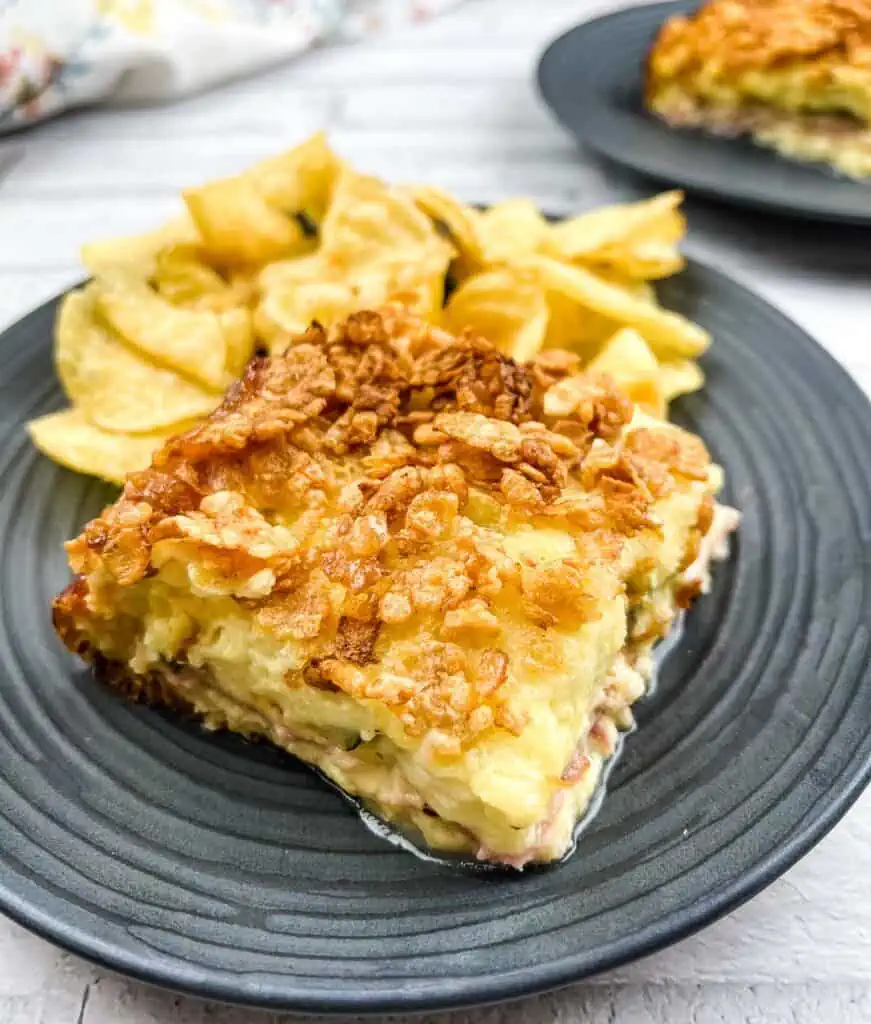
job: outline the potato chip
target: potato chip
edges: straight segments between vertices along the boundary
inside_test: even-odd
[[[676,313],[662,309],[646,301],[636,298],[620,287],[576,265],[570,265],[542,256],[527,257],[524,265],[539,271],[542,281],[548,289],[559,292],[583,306],[622,325],[633,327],[642,334],[657,356],[662,359],[681,358],[697,356],[709,346],[710,338],[704,329]]]
[[[205,249],[214,260],[230,264],[261,264],[312,247],[303,229],[296,219],[271,206],[253,182],[240,177],[219,180],[184,193],[185,202],[202,236]]]
[[[245,367],[254,354],[255,340],[252,311],[246,307],[239,307],[217,313],[218,322],[224,338],[225,348],[225,373],[231,380],[241,375]]]
[[[612,247],[625,245],[632,239],[653,237],[662,242],[677,242],[684,235],[685,223],[677,209],[684,197],[680,191],[671,191],[637,203],[617,204],[605,207],[553,224],[543,245],[548,255],[568,261],[577,261],[591,258]]]
[[[57,320],[55,358],[59,376],[66,393],[94,425],[111,432],[148,433],[206,415],[218,405],[221,397],[142,357],[115,335],[97,315],[93,284],[83,290],[71,293],[64,300]]]
[[[377,179],[359,174],[347,168],[342,168],[337,180],[331,205],[322,225],[320,253],[328,274],[339,272],[352,273],[356,269],[382,261],[395,262],[401,258],[410,263],[426,255],[427,261],[432,257],[441,263],[445,272],[454,248],[439,235],[432,222],[418,207],[409,195],[398,189],[392,189]]]
[[[311,253],[301,257],[274,261],[261,268],[254,280],[256,293],[261,296],[273,289],[289,287],[314,280],[323,276],[325,268],[319,253]]]
[[[154,231],[136,235],[104,239],[85,244],[79,252],[85,268],[93,275],[115,269],[133,268],[144,276],[150,276],[154,271],[156,257],[161,250],[174,246],[196,246],[200,240],[196,226],[189,214],[186,212]]]
[[[304,213],[316,222],[323,216],[341,163],[327,145],[325,136],[321,133],[283,155],[265,160],[236,176],[218,180],[184,193],[185,202],[211,257],[227,265],[258,264],[311,250],[316,245],[297,215]]]
[[[174,305],[195,307],[207,297],[224,309],[237,304],[234,293],[218,271],[205,262],[198,246],[190,245],[171,245],[163,248],[155,255],[154,268],[149,276],[152,284],[162,297]],[[207,308],[215,308],[210,301]]]
[[[594,357],[601,347],[615,332],[620,326],[612,319],[601,315],[583,307],[559,292],[549,291],[546,296],[550,313],[547,332],[543,347],[569,349],[578,353],[585,363]]]
[[[257,281],[259,269],[255,268],[235,267],[237,268],[225,268],[227,286],[235,299],[235,306],[246,306],[250,308],[255,302],[259,294]]]
[[[518,361],[525,361],[533,357],[542,346],[547,330],[550,313],[544,289],[540,285],[537,275],[520,272],[511,266],[483,272],[467,279],[451,296],[445,311],[446,325],[458,333],[467,328],[484,336],[502,351]]]
[[[444,295],[444,279],[453,248],[440,236],[429,219],[404,192],[344,168],[340,172],[329,212],[323,223],[319,251],[301,259],[276,261],[265,267],[258,278],[261,295],[254,319],[256,333],[273,351],[286,345],[289,336],[303,331],[313,319],[327,326],[357,311],[393,301],[401,302],[411,311],[433,320],[438,319]]]
[[[598,273],[636,280],[652,280],[670,276],[683,268],[684,260],[676,245],[685,232],[685,220],[677,208],[682,198],[680,192],[669,192],[640,203],[612,206],[554,225],[540,247],[543,252],[565,261],[580,263]]]
[[[685,261],[681,253],[674,246],[653,241],[632,244],[622,249],[616,247],[603,250],[595,259],[584,264],[590,268],[603,273],[617,272],[622,276],[638,280],[645,283],[650,280],[657,280],[673,275],[683,269]]]
[[[77,472],[99,477],[111,483],[122,484],[129,473],[140,471],[149,466],[153,455],[173,433],[159,432],[134,435],[128,435],[108,432],[90,423],[81,410],[72,408],[38,418],[28,423],[28,430],[36,447],[55,461]],[[188,425],[181,424],[179,431]]]
[[[127,273],[116,273],[95,279],[90,289],[98,313],[112,330],[137,350],[157,363],[184,374],[206,387],[221,391],[229,385],[230,379],[227,369],[227,344],[219,315],[208,311],[197,311],[174,306],[149,287],[147,282]]]
[[[480,231],[485,259],[490,263],[509,261],[518,256],[536,251],[543,242],[550,229],[549,225],[533,202],[523,197],[495,204],[480,214]]]
[[[586,367],[589,372],[607,374],[622,388],[635,404],[653,416],[660,417],[665,416],[666,404],[659,376],[659,363],[643,337],[631,328],[624,328],[613,335],[601,351]]]
[[[384,263],[372,270],[375,276],[384,275],[386,282],[386,302],[400,304],[412,313],[437,326],[441,321],[445,295],[445,268],[442,256],[434,252],[429,260],[424,256],[417,263],[409,264],[403,261],[393,265]]]
[[[362,309],[376,307],[389,302],[400,302],[412,312],[433,322],[440,320],[444,288],[444,269],[442,261],[434,256],[428,265],[426,260],[409,263],[405,261],[376,263],[350,274],[328,272],[316,256],[306,259],[266,268],[261,281],[262,298],[255,312],[255,331],[272,351],[284,349],[290,336],[301,333],[314,319],[326,327]]]
[[[350,288],[341,282],[314,278],[283,287],[275,287],[265,291],[254,313],[254,326],[256,336],[265,343],[271,353],[282,351],[293,336],[303,332],[310,323],[316,321],[327,326],[341,318],[352,298]]]
[[[485,259],[481,222],[482,214],[477,210],[461,202],[444,190],[432,186],[417,185],[408,187],[408,192],[421,210],[444,228],[456,248],[458,256],[467,263],[469,270],[482,265]]]
[[[304,213],[315,223],[319,223],[327,208],[329,199],[341,162],[329,147],[325,132],[318,132],[302,144],[285,153],[259,162],[240,176],[250,179],[268,204],[288,214]]]
[[[666,402],[671,402],[674,398],[700,390],[704,386],[705,378],[702,369],[695,363],[689,360],[680,360],[660,363],[658,372],[660,388]]]
[[[640,301],[656,306],[660,306],[655,288],[648,281],[640,280],[635,280],[617,279],[611,278],[612,283],[616,284],[629,294]]]
[[[158,293],[174,305],[216,315],[225,343],[225,372],[231,377],[238,376],[254,352],[254,337],[251,311],[247,307],[254,295],[255,285],[250,277],[238,272],[227,280],[202,261],[200,252],[194,247],[174,246],[163,250],[157,256],[155,272],[151,281]]]

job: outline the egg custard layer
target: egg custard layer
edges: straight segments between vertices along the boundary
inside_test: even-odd
[[[871,2],[867,0],[710,0],[692,15],[672,17],[665,23],[652,49],[648,64],[646,99],[649,109],[676,127],[700,127],[718,135],[750,135],[758,142],[795,159],[825,162],[848,176],[859,178],[871,176]]]
[[[66,646],[93,663],[104,680],[131,697],[195,713],[206,727],[268,740],[314,765],[362,804],[432,848],[518,866],[559,858],[570,847],[573,829],[650,673],[650,649],[670,628],[676,612],[706,587],[707,563],[735,522],[735,512],[714,506],[721,476],[698,437],[637,413],[607,378],[584,374],[575,355],[554,349],[521,366],[478,337],[455,338],[390,308],[356,315],[328,332],[314,325],[282,355],[255,360],[212,417],[162,447],[149,470],[129,476],[121,497],[66,547],[76,579],[54,602],[54,623]]]

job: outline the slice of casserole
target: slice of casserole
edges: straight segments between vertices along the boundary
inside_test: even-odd
[[[128,696],[196,713],[205,725],[268,740],[312,764],[373,812],[433,848],[515,865],[558,858],[570,848],[573,832],[651,670],[651,647],[707,581],[707,562],[736,517],[713,503],[721,479],[699,438],[666,423],[633,417],[629,401],[607,380],[578,373],[578,357],[556,350],[520,366],[478,337],[455,338],[390,309],[357,315],[328,332],[315,325],[281,356],[257,360],[206,422],[165,444],[149,470],[130,476],[121,497],[67,546],[76,579],[54,603],[55,626],[68,647],[93,663],[101,676]]]
[[[646,96],[647,108],[674,126],[698,127],[717,134],[734,135],[749,134],[758,142],[799,160],[826,162],[844,174],[858,178],[871,175],[871,4],[868,0],[710,0],[692,15],[670,17],[661,30],[649,57]]]

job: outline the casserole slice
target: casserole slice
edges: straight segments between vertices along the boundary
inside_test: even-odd
[[[871,5],[864,0],[709,0],[694,15],[670,17],[661,30],[649,56],[646,93],[647,108],[673,126],[700,128],[719,135],[749,135],[759,143],[797,160],[825,162],[848,177],[863,178],[871,175]]]
[[[150,469],[130,476],[119,499],[67,546],[75,579],[54,603],[54,623],[66,646],[88,660],[109,684],[130,697],[197,715],[207,729],[226,729],[278,745],[316,767],[347,793],[423,847],[515,866],[557,859],[570,849],[575,827],[651,673],[651,649],[670,629],[677,613],[706,588],[708,563],[719,554],[738,514],[714,503],[722,476],[697,436],[639,414],[608,378],[583,374],[576,356],[554,349],[521,366],[478,337],[456,338],[391,308],[358,314],[328,331],[314,325],[281,355],[255,360],[215,414],[160,449]]]

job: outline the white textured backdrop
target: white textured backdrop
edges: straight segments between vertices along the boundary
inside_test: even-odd
[[[78,114],[43,126],[16,140],[27,148],[24,159],[0,186],[0,328],[78,278],[77,247],[95,234],[132,232],[153,225],[175,207],[180,188],[236,169],[325,127],[337,148],[363,168],[389,177],[433,181],[478,201],[526,193],[553,211],[577,210],[605,200],[639,196],[652,187],[581,154],[551,121],[535,94],[532,75],[544,42],[585,16],[618,4],[611,0],[473,0],[433,23],[373,42],[315,52],[285,68],[166,108]],[[730,917],[665,952],[583,986],[504,1007],[440,1016],[442,1024],[538,1024],[544,1022],[659,1024],[869,1024],[871,1018],[871,799],[866,795],[829,837],[787,875]],[[863,231],[787,223],[707,204],[690,203],[691,251],[759,290],[811,332],[871,391],[871,352],[867,338],[871,312],[871,238]],[[282,1019],[176,997],[96,971],[0,918],[0,1024],[273,1024]]]

